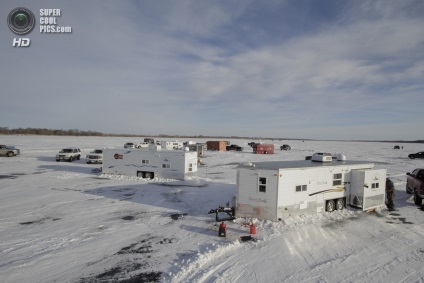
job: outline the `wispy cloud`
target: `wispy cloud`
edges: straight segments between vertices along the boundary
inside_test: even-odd
[[[109,132],[232,135],[253,136],[257,135],[314,138],[324,138],[336,127],[340,139],[350,139],[358,136],[352,132],[364,129],[364,139],[421,139],[415,131],[404,129],[412,119],[422,119],[424,60],[424,5],[416,1],[328,1],[318,7],[317,1],[276,2],[244,1],[125,1],[55,2],[43,0],[36,3],[29,1],[20,4],[36,11],[40,8],[61,8],[63,13],[58,22],[74,27],[71,35],[46,35],[33,31],[30,35],[33,44],[26,51],[11,47],[12,34],[7,28],[1,29],[0,58],[6,67],[0,70],[2,89],[0,97],[8,97],[9,104],[0,106],[1,123],[5,126],[20,127],[79,128]],[[0,17],[6,20],[8,12],[17,6],[12,0],[0,3]]]

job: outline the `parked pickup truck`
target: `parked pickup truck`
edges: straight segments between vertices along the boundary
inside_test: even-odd
[[[90,153],[86,155],[86,163],[88,164],[95,163],[102,164],[103,162],[103,150],[101,149],[96,149],[90,152]]]
[[[407,193],[413,193],[414,195],[414,203],[417,205],[421,205],[424,197],[424,168],[418,168],[411,172],[406,173],[407,177],[406,190]]]
[[[233,144],[231,145],[227,145],[226,148],[227,151],[233,150],[238,151],[242,151],[243,149],[244,148],[237,145]]]
[[[0,145],[0,156],[5,156],[12,157],[20,154],[20,150],[15,148],[16,147],[5,145]]]

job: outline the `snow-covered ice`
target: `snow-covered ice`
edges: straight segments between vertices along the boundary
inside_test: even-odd
[[[107,137],[0,136],[0,143],[17,146],[22,154],[15,158],[0,157],[0,282],[258,282],[424,282],[424,211],[413,203],[412,195],[405,193],[406,172],[424,166],[424,160],[409,160],[407,154],[423,150],[423,145],[405,143],[402,150],[393,150],[394,143],[317,141],[266,141],[276,145],[291,144],[292,151],[277,151],[275,155],[254,155],[247,144],[250,140],[230,140],[244,148],[243,152],[206,152],[205,164],[191,180],[183,181],[156,179],[148,181],[139,178],[110,176],[93,173],[92,169],[101,165],[86,165],[84,156],[92,149],[106,147],[122,147],[125,142],[138,140],[132,138]],[[227,222],[228,231],[226,239],[218,237],[218,227],[209,211],[232,201],[235,194],[236,166],[243,162],[270,160],[299,160],[316,152],[342,152],[350,159],[374,162],[377,168],[385,168],[395,184],[396,190],[395,204],[398,210],[391,213],[384,209],[369,213],[351,208],[331,213],[326,212],[293,217],[277,222],[243,219]],[[82,160],[71,162],[55,162],[55,155],[61,148],[69,146],[80,147],[83,153]],[[240,242],[239,237],[248,235],[250,221],[255,221],[257,228],[256,241]]]

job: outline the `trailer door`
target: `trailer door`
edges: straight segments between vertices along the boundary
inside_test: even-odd
[[[375,208],[385,204],[385,189],[386,169],[381,169],[379,170],[352,170],[351,175],[349,187],[349,199],[350,205],[362,208],[363,211]]]

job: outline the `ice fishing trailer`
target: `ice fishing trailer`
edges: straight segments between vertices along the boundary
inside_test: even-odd
[[[304,160],[296,161],[278,161],[247,163],[241,164],[237,170],[236,217],[265,219],[274,221],[283,219],[293,215],[345,209],[346,204],[359,208],[365,211],[385,205],[385,189],[386,169],[374,169],[374,163],[358,161],[350,161],[345,159],[325,161]]]
[[[258,154],[274,154],[274,145],[272,144],[253,144],[252,149],[253,147],[253,153]]]
[[[197,153],[183,150],[162,150],[160,146],[156,145],[153,145],[145,149],[129,149],[107,148],[103,150],[103,161],[102,172],[105,174],[135,176],[150,179],[157,177],[158,178],[164,178],[184,180],[188,176],[193,175],[193,173],[197,172]]]
[[[162,149],[169,150],[182,150],[184,145],[183,146],[183,142],[177,141],[161,141],[159,142]]]

